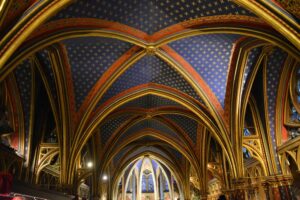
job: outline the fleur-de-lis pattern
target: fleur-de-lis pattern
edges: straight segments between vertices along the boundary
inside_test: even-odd
[[[16,68],[14,72],[16,79],[20,95],[23,111],[24,119],[25,139],[25,143],[24,141],[25,146],[25,150],[24,155],[27,156],[29,139],[30,118],[31,114],[31,110],[32,82],[32,64],[30,60],[26,59]]]
[[[69,62],[71,66],[72,75],[74,87],[75,96],[76,104],[77,110],[90,90],[106,70],[121,56],[128,50],[129,50],[132,45],[128,43],[120,41],[120,40],[97,37],[87,37],[83,38],[80,38],[65,40],[64,43],[68,52]]]
[[[274,152],[276,152],[276,143],[275,126],[276,120],[275,122],[276,108],[276,100],[278,88],[280,77],[281,72],[283,68],[285,59],[286,59],[287,55],[283,50],[279,48],[275,48],[272,53],[272,54],[268,56],[267,69],[266,68],[267,82],[267,89],[268,111],[268,115],[269,121],[270,133],[272,140]],[[276,164],[280,170],[280,165],[277,153],[275,153],[276,160]]]
[[[196,92],[186,80],[177,72],[166,63],[157,57],[155,56],[145,56],[127,70],[120,76],[103,96],[100,103],[104,103],[106,101],[110,98],[120,93],[121,92],[138,85],[149,83],[155,83],[168,86],[179,90],[185,93],[201,102],[202,102],[200,98]]]
[[[240,37],[239,35],[219,34],[212,34],[208,35],[204,35],[191,37],[183,39],[168,44],[185,59],[200,75],[206,82],[214,93],[218,99],[222,106],[224,106],[224,101],[226,89],[227,76],[228,72],[228,67],[231,54],[231,50],[234,42]]]
[[[143,31],[149,34],[152,34],[171,25],[191,19],[207,16],[232,14],[233,15],[243,15],[254,16],[253,14],[234,3],[228,0],[218,0],[214,1],[208,0],[168,0],[164,1],[158,0],[132,0],[128,1],[124,0],[123,1],[117,0],[78,0],[78,1],[57,14],[52,20],[67,18],[98,18],[121,23]]]

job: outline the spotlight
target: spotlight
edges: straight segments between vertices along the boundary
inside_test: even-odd
[[[90,160],[87,164],[87,167],[90,168],[94,165],[93,164]]]
[[[102,180],[106,181],[107,179],[108,181],[108,176],[107,175],[103,175]]]

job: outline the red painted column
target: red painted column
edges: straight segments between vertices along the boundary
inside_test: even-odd
[[[280,194],[279,190],[277,186],[272,186],[271,191],[272,191],[271,194],[271,196],[272,194],[271,199],[277,200],[281,200]]]
[[[292,178],[287,176],[279,175],[276,176],[268,177],[264,183],[263,183],[267,197],[267,199],[282,200],[292,200],[293,198],[291,193],[290,186],[292,182]]]
[[[294,196],[292,193],[290,184],[285,184],[287,185],[282,185],[278,187],[279,189],[280,195],[282,200],[283,199],[292,200]]]

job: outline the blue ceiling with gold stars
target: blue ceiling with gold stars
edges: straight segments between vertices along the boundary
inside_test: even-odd
[[[280,75],[282,70],[284,66],[284,63],[287,57],[287,53],[283,51],[283,50],[279,48],[275,48],[272,52],[268,57],[266,73],[267,98],[268,104],[268,114],[269,122],[270,134],[271,136],[274,149],[274,152],[276,152],[276,141],[275,128],[276,120],[275,122],[276,110],[276,100],[277,96],[278,86],[280,79]],[[276,157],[277,166],[281,166],[279,164],[279,160],[277,156],[275,153]]]
[[[188,135],[192,142],[196,143],[197,139],[197,131],[198,123],[194,120],[188,117],[181,115],[177,115],[171,114],[173,115],[167,114],[169,115],[163,115],[174,122],[180,127],[182,128],[184,132]]]
[[[170,136],[170,137],[177,138],[178,138],[177,134],[168,126],[160,121],[155,119],[145,119],[137,123],[132,126],[127,130],[123,133],[119,140],[120,141],[124,141],[126,137],[127,138],[136,133],[144,129],[153,129],[163,133]]]
[[[179,151],[175,149],[168,146],[166,148],[172,156],[174,158],[180,163],[181,163],[183,156]]]
[[[183,77],[165,62],[159,58],[155,56],[145,56],[138,61],[131,67],[127,70],[120,76],[103,96],[100,103],[104,103],[106,101],[110,98],[121,92],[136,86],[148,83],[156,83],[162,85],[168,86],[179,90],[185,93],[201,102],[200,98],[195,91],[187,81],[185,81]]]
[[[42,80],[38,78],[34,79],[34,73],[40,73],[26,56],[31,56],[37,59],[44,71],[57,107],[57,118],[70,122],[70,128],[65,135],[70,135],[73,148],[80,147],[80,141],[87,141],[94,130],[82,135],[86,128],[94,128],[100,132],[99,150],[106,150],[115,157],[110,160],[117,165],[131,147],[142,147],[130,153],[130,157],[146,149],[156,151],[162,155],[168,152],[175,160],[182,161],[187,156],[199,156],[196,151],[199,140],[198,127],[204,125],[199,121],[205,118],[220,133],[220,142],[231,133],[233,114],[232,108],[236,96],[228,96],[236,80],[242,80],[242,88],[244,92],[255,66],[266,45],[289,41],[271,27],[268,20],[259,19],[252,13],[229,0],[75,0],[38,28],[35,33],[21,44],[15,55],[21,52],[20,56],[25,60],[14,71],[24,113],[25,144],[30,143],[29,137],[37,128],[30,129],[31,105],[37,97],[33,97],[33,81],[37,81],[37,89]],[[253,89],[262,88],[267,108],[261,113],[266,114],[267,132],[272,140],[274,153],[276,151],[276,103],[280,78],[288,54],[279,48],[275,48],[263,56],[267,59],[266,65],[260,64],[258,79],[263,78],[254,83]],[[61,87],[55,81],[55,70],[51,59],[56,59],[66,73]],[[237,58],[246,49],[245,57],[241,58],[245,63],[243,74],[233,74]],[[117,154],[111,146],[118,147],[138,132],[140,137]],[[212,156],[216,157],[220,145],[213,139],[209,147],[213,150]],[[59,56],[49,56],[49,52],[55,51],[55,48],[44,47],[50,43],[56,47],[60,46]],[[180,104],[165,98],[175,96],[189,103]],[[281,46],[297,55],[293,44],[287,43]],[[7,72],[15,62],[15,58],[8,58]],[[66,98],[69,105],[59,105],[59,97]],[[247,32],[249,26],[258,31],[256,36]],[[145,92],[136,94],[134,88],[140,88],[144,86]],[[114,34],[97,37],[101,30]],[[163,97],[150,94],[153,85],[157,86],[155,92]],[[94,117],[103,114],[103,121],[93,121]],[[235,27],[237,31],[228,32],[224,26]],[[36,41],[43,46],[38,48],[29,46]],[[146,136],[145,129],[158,131]],[[141,95],[136,99],[129,101],[132,94]],[[121,130],[115,140],[111,140],[117,130]],[[115,105],[123,105],[117,108],[110,106],[114,101],[118,101]],[[231,16],[218,24],[224,15]],[[190,118],[188,114],[198,117],[197,120]],[[234,143],[226,142],[224,148],[229,146]],[[277,154],[275,154],[277,165],[280,166]],[[195,19],[194,23],[181,23]],[[53,43],[46,35],[52,35]],[[180,135],[180,131],[185,132],[184,136]],[[122,99],[116,99],[123,93]],[[161,139],[166,135],[168,136],[166,140]],[[71,18],[75,25],[69,23]],[[178,150],[177,145],[184,148]],[[160,34],[154,34],[164,29]],[[138,41],[137,43],[124,41]],[[112,77],[104,76],[108,74]]]
[[[78,109],[90,90],[105,71],[121,56],[133,46],[128,43],[119,40],[97,37],[85,37],[83,38],[79,38],[66,40],[63,42],[67,50],[68,54],[69,61],[71,68],[73,81],[74,85],[76,105],[77,109]]]
[[[129,147],[127,146],[123,148],[122,151],[118,152],[117,156],[116,154],[113,160],[113,162],[115,165],[116,167],[117,165],[121,160],[125,153],[127,153],[127,152],[129,149]]]
[[[150,34],[152,34],[162,29],[174,24],[191,19],[207,16],[220,15],[244,15],[253,16],[253,14],[234,3],[228,0],[217,0],[213,1],[209,0],[168,0],[164,1],[158,0],[132,0],[128,1],[112,0],[78,0],[78,1],[57,14],[52,20],[68,18],[94,18],[103,19],[124,24]]]
[[[231,54],[231,50],[235,41],[236,41],[241,37],[240,35],[220,34],[212,34],[208,35],[204,35],[191,37],[183,39],[168,44],[185,59],[200,75],[206,82],[217,97],[221,104],[224,106],[224,100],[226,91],[226,87],[228,71],[229,63]]]
[[[102,145],[105,145],[106,143],[110,138],[116,131],[119,128],[128,120],[129,120],[128,117],[129,119],[131,115],[127,114],[125,114],[109,120],[105,122],[105,123],[100,126],[100,132]]]

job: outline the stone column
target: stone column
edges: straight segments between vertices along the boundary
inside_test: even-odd
[[[159,189],[158,191],[159,195],[159,199],[162,200],[164,200],[164,188],[163,190],[164,186],[162,177],[162,173],[159,177],[159,179],[157,183],[158,184],[159,184],[158,190]]]
[[[121,193],[122,198],[120,199],[125,200],[126,200],[126,193],[125,182],[126,182],[123,174],[122,181],[122,195]]]
[[[271,188],[270,198],[276,200],[281,200],[281,198],[278,186],[275,184],[273,185],[272,183]],[[288,200],[287,198],[286,200]]]
[[[173,200],[175,195],[174,194],[174,183],[173,176],[171,176],[170,181],[170,186],[169,190],[171,190],[171,199]]]
[[[138,193],[140,192],[138,191],[136,191],[136,187],[137,189],[136,184],[136,178],[133,174],[132,179],[132,200],[136,200],[137,194]]]

